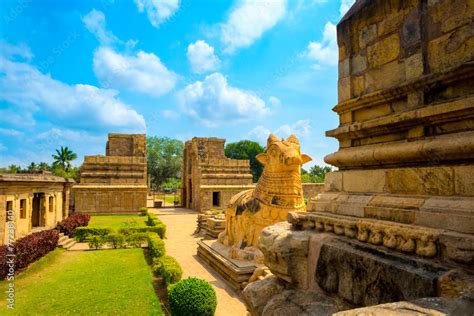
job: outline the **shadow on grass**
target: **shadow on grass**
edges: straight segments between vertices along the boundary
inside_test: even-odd
[[[152,283],[155,293],[158,297],[161,303],[164,313],[169,316],[170,312],[168,304],[168,293],[166,284],[160,276],[155,275],[155,273],[152,273]],[[153,263],[152,258],[150,255],[149,250],[148,248],[142,248],[143,250],[144,256],[148,265],[152,267]]]

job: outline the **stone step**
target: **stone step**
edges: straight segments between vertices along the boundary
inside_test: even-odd
[[[69,237],[67,236],[63,236],[65,235],[61,236],[60,237],[58,241],[58,244],[60,244],[69,240]]]
[[[60,247],[65,248],[63,249],[68,249],[77,243],[75,240],[71,239],[68,240],[68,241],[60,245]]]
[[[61,238],[61,237],[65,236],[64,233],[59,233],[59,237]]]

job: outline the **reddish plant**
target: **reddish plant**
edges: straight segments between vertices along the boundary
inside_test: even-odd
[[[13,243],[11,252],[6,245],[0,247],[0,279],[4,279],[8,276],[8,271],[11,267],[11,263],[10,261],[13,257],[14,263],[13,270],[17,272],[27,267],[28,265],[37,260],[56,248],[59,237],[59,232],[55,229],[33,233],[17,240]],[[6,256],[11,254],[14,256]]]
[[[77,227],[83,226],[87,226],[89,222],[90,218],[90,215],[81,213],[73,213],[68,217],[59,223],[58,223],[57,227],[60,231],[66,235],[73,237]]]

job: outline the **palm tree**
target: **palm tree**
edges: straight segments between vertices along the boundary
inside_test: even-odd
[[[30,173],[36,173],[37,171],[37,167],[38,167],[34,162],[30,162],[32,163],[27,167],[27,171]]]
[[[67,146],[65,147],[61,146],[60,150],[56,149],[57,154],[53,154],[52,156],[54,160],[53,165],[61,166],[65,171],[68,171],[71,166],[71,161],[75,160],[77,158],[77,154],[70,150]]]

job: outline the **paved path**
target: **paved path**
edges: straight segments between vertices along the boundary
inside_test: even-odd
[[[183,268],[183,279],[189,276],[201,278],[206,280],[212,284],[216,290],[218,302],[216,316],[239,315],[247,315],[246,308],[240,297],[240,293],[236,293],[214,270],[197,256],[197,241],[200,240],[192,235],[196,228],[197,213],[187,209],[178,209],[149,209],[149,211],[157,214],[162,221],[167,225],[166,251],[168,255],[175,257]]]

